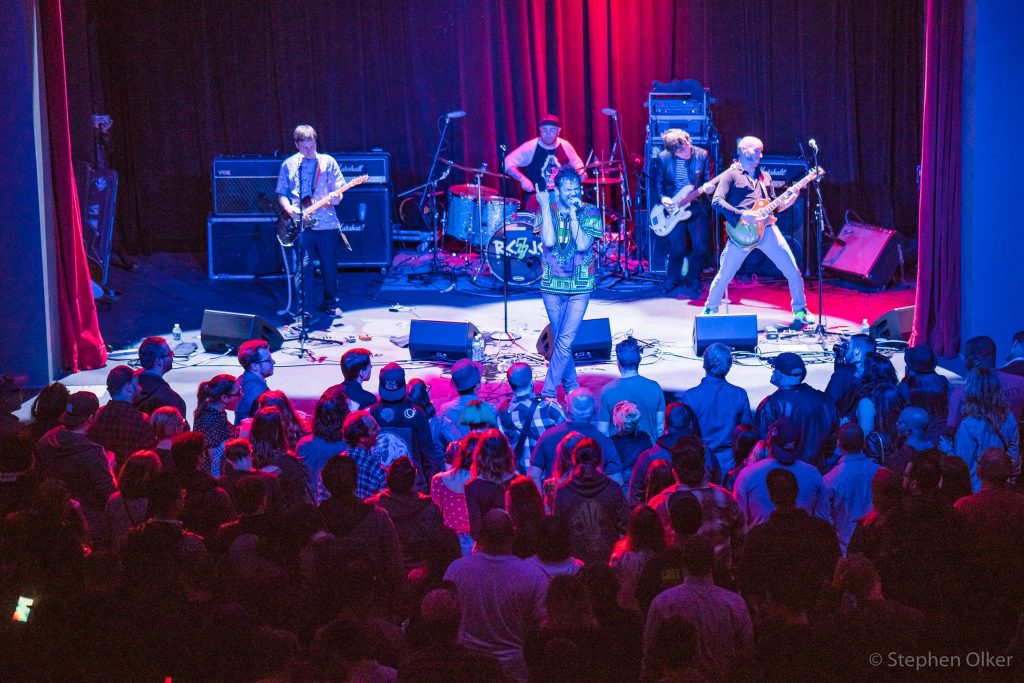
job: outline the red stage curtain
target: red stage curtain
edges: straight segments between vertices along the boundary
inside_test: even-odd
[[[102,367],[106,363],[107,353],[99,328],[82,235],[81,215],[73,169],[69,125],[61,8],[61,0],[44,0],[40,3],[44,60],[44,70],[53,196],[55,212],[57,272],[57,290],[63,370],[74,372]]]
[[[953,356],[958,353],[961,324],[961,197],[960,170],[962,154],[962,72],[964,25],[964,0],[928,0],[926,10],[925,75],[922,144],[922,168],[919,204],[919,255],[914,323],[911,343],[927,342],[939,356]]]

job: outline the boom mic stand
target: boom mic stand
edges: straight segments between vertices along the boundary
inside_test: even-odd
[[[464,117],[466,113],[462,110],[444,113],[444,125],[437,145],[435,149],[427,180],[423,187],[424,192],[420,199],[419,208],[421,214],[428,201],[430,205],[432,241],[432,253],[430,275],[436,275],[440,270],[438,263],[438,218],[436,194],[437,184],[446,177],[450,168],[441,176],[435,179],[434,175],[437,167],[440,153],[446,142],[447,132],[451,119]]]
[[[619,223],[619,238],[616,251],[618,257],[616,267],[612,274],[617,276],[616,282],[612,283],[609,288],[612,288],[630,278],[631,274],[629,269],[628,224],[632,219],[632,201],[628,169],[626,162],[626,153],[624,141],[621,134],[621,125],[619,113],[615,109],[609,108],[603,108],[602,113],[613,119],[616,138],[615,147],[618,151],[618,160],[620,165],[622,212]]]
[[[507,150],[507,146],[503,143],[498,146],[500,161],[500,169],[502,173],[500,182],[501,188],[502,212],[502,225],[501,229],[504,234],[502,255],[503,287],[503,302],[504,324],[501,341],[514,342],[522,337],[510,331],[508,325],[508,310],[509,292],[510,268],[508,242],[508,225],[507,176],[504,172]]]
[[[826,228],[826,223],[823,200],[821,190],[820,174],[813,182],[816,198],[815,214],[816,234],[817,281],[818,297],[818,321],[813,333],[818,337],[819,343],[824,343],[825,328],[824,321],[824,306],[822,256],[822,241]],[[812,150],[814,168],[818,168],[818,146],[812,138],[809,143]],[[839,240],[830,234],[830,239]]]

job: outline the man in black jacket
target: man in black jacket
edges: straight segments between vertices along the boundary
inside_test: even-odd
[[[700,277],[707,259],[710,210],[710,205],[706,195],[714,192],[714,186],[706,183],[711,173],[709,155],[706,150],[692,145],[689,133],[680,129],[668,129],[661,135],[665,149],[658,154],[655,179],[661,195],[661,202],[670,216],[674,213],[672,198],[685,187],[700,188],[703,194],[683,209],[693,214],[688,218],[679,222],[667,236],[668,262],[663,292],[668,293],[680,286],[689,299],[699,298],[701,293]],[[687,274],[683,278],[682,271],[683,259],[688,259]],[[691,245],[687,249],[687,237]]]
[[[802,461],[820,467],[822,450],[834,442],[834,435],[838,425],[836,404],[828,395],[803,382],[807,373],[803,359],[795,353],[785,352],[777,356],[773,362],[774,369],[770,382],[779,388],[762,401],[755,413],[755,425],[763,439],[767,437],[769,428],[779,417],[787,416],[802,427],[802,437],[798,458]]]

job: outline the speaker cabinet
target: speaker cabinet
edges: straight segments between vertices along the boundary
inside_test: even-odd
[[[410,326],[409,342],[408,346],[411,360],[423,360],[438,361],[450,363],[471,356],[473,338],[480,333],[473,323],[426,320],[412,320]]]
[[[900,339],[908,342],[912,332],[915,310],[915,306],[907,306],[893,309],[881,316],[870,326],[869,333],[872,338],[877,339],[895,340]]]
[[[694,320],[693,347],[697,355],[701,356],[710,344],[718,342],[737,350],[755,351],[757,344],[758,325],[756,315],[727,315],[697,316]]]
[[[345,192],[342,201],[336,208],[342,231],[351,245],[352,252],[342,247],[339,267],[374,267],[391,266],[391,191],[385,187],[372,187],[358,186]]]
[[[264,318],[253,314],[236,313],[206,309],[203,316],[200,338],[205,351],[213,353],[223,353],[231,349],[236,353],[239,346],[246,341],[257,339],[267,341],[272,352],[281,348],[284,340],[280,332]]]
[[[282,255],[276,236],[276,219],[255,217],[209,217],[207,231],[208,253],[208,270],[210,279],[241,279],[280,274],[282,268]]]
[[[584,365],[611,361],[611,340],[610,319],[606,318],[582,320],[571,348],[575,365]],[[536,346],[537,351],[549,361],[553,351],[554,341],[550,324],[540,332]]]
[[[898,240],[896,231],[880,227],[855,223],[848,223],[840,230],[839,237],[843,244],[833,243],[822,262],[825,271],[839,278],[873,288],[882,288],[892,280],[899,263]]]

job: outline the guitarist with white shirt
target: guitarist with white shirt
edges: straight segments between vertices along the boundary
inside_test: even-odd
[[[728,170],[723,175],[714,193],[713,206],[725,216],[730,237],[721,255],[719,271],[711,284],[703,315],[712,315],[717,313],[726,288],[752,249],[760,249],[788,279],[795,325],[805,325],[811,322],[807,309],[803,281],[792,252],[771,216],[771,210],[754,210],[759,201],[775,200],[775,192],[770,175],[760,168],[764,145],[757,137],[747,136],[740,139],[737,146],[739,167]],[[787,210],[798,199],[799,187],[791,187],[779,199],[777,210]],[[732,226],[743,226],[751,223],[764,233],[758,236],[756,229],[749,241],[738,231],[735,239]],[[811,175],[801,183],[809,182]]]
[[[674,225],[667,234],[668,259],[666,275],[662,290],[666,295],[679,287],[689,299],[700,298],[701,292],[700,277],[707,259],[711,208],[706,197],[714,191],[714,185],[708,182],[713,170],[709,153],[702,148],[692,145],[690,135],[685,131],[673,128],[662,132],[663,150],[657,157],[657,181],[665,218],[670,222],[680,215],[691,214]],[[686,187],[700,189],[702,194],[685,207],[678,207],[672,199]],[[683,278],[682,271],[684,258],[688,260],[687,274]]]

